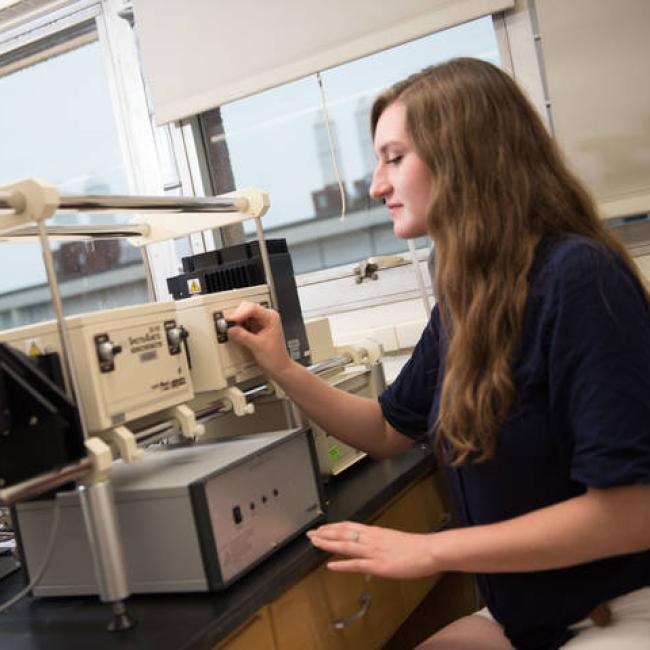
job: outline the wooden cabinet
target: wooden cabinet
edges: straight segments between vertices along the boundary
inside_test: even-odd
[[[418,483],[404,494],[396,503],[375,520],[375,525],[389,527],[415,533],[429,533],[439,530],[449,523],[450,517],[445,511],[441,500],[436,490],[432,479],[428,478]],[[422,600],[440,578],[440,574],[436,574],[423,578],[400,581],[400,585],[406,611],[410,613]]]
[[[229,635],[226,639],[215,646],[213,650],[275,650],[276,646],[273,634],[269,615],[267,607],[264,607],[235,631]]]
[[[258,612],[255,617],[218,646],[218,650],[255,650],[270,648],[277,650],[357,650],[381,648],[390,638],[436,583],[439,576],[431,576],[417,580],[389,580],[355,574],[335,573],[322,566],[302,579],[281,596]],[[376,525],[420,533],[430,532],[439,528],[446,517],[432,478],[428,476],[410,488],[387,506],[372,523]],[[268,634],[262,643],[260,634]]]
[[[334,650],[340,647],[338,637],[331,623],[330,612],[326,606],[327,597],[324,585],[321,579],[321,569],[317,569],[301,580],[268,606],[272,623],[276,648],[284,650],[304,650],[308,648],[316,650]]]
[[[390,637],[406,617],[407,613],[404,608],[400,592],[400,581],[390,581],[358,574],[336,573],[322,567],[317,572],[325,590],[329,615],[329,624],[335,631],[339,641],[338,647],[348,649],[381,647]]]

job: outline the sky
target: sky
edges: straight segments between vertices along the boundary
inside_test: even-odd
[[[123,194],[127,192],[127,185],[100,44],[96,42],[0,78],[0,185],[31,177],[40,177],[52,183],[63,193],[104,193]],[[45,278],[40,247],[37,243],[2,243],[0,250],[0,293],[43,283]]]

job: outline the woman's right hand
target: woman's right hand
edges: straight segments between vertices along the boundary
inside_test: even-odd
[[[246,347],[250,350],[261,369],[272,379],[278,378],[292,363],[287,351],[281,322],[279,314],[274,310],[265,308],[254,302],[242,302],[233,313],[228,318],[239,324],[229,329],[228,335],[231,340]]]

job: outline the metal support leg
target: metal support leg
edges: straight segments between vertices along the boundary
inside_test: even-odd
[[[100,601],[112,604],[113,618],[108,626],[108,631],[123,631],[132,628],[136,622],[128,616],[123,600],[130,594],[126,576],[126,568],[119,531],[111,484],[107,479],[91,484],[82,484],[77,487],[92,552],[96,578],[98,582]]]

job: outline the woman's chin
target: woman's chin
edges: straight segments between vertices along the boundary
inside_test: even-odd
[[[426,229],[418,226],[415,224],[406,224],[397,222],[393,222],[393,229],[394,233],[398,238],[406,240],[418,238],[427,235]]]

